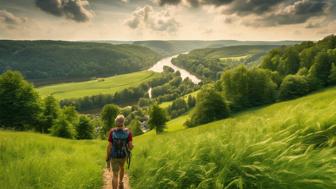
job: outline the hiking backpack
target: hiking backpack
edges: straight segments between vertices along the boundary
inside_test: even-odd
[[[129,131],[126,129],[115,129],[117,130],[113,130],[111,134],[112,136],[112,145],[111,158],[120,158],[120,159],[124,158],[128,158],[128,157],[130,153],[128,147],[128,141]]]

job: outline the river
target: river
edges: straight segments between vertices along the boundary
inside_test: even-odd
[[[179,71],[181,74],[182,79],[189,78],[193,83],[198,84],[201,80],[194,75],[193,75],[189,72],[181,68],[176,66],[171,62],[173,58],[177,57],[179,55],[175,55],[173,56],[164,58],[160,60],[148,70],[150,71],[159,72],[159,73],[163,72],[163,67],[166,66],[170,67],[176,71]]]
[[[177,57],[179,55],[175,55],[173,56],[164,58],[160,60],[148,70],[160,73],[163,72],[163,67],[166,66],[171,67],[175,71],[179,71],[183,80],[186,78],[188,78],[195,84],[197,84],[202,81],[194,75],[184,69],[181,68],[176,66],[171,62],[173,58]],[[152,95],[151,93],[152,89],[151,87],[148,91],[149,96],[151,99]],[[185,54],[184,52],[183,54]]]

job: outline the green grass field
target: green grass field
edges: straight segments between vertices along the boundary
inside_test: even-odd
[[[0,131],[0,181],[2,189],[63,189],[101,189],[103,184],[102,175],[103,167],[105,164],[104,157],[106,142],[100,141],[82,141],[68,140],[52,137],[45,135],[23,132],[18,132]]]
[[[132,188],[136,189],[145,188],[149,189],[153,188],[198,188],[251,189],[256,188],[273,189],[286,189],[290,188],[297,189],[332,189],[336,187],[336,87],[298,99],[251,110],[235,115],[231,118],[214,122],[191,129],[185,129],[178,132],[167,132],[162,135],[148,134],[135,138],[134,160],[131,169],[131,178]],[[184,121],[183,116],[169,122],[167,131],[175,131],[181,129],[177,125]]]
[[[336,182],[336,88],[331,88],[314,94],[294,100],[254,109],[235,115],[228,119],[213,122],[199,127],[187,129],[182,126],[188,114],[169,121],[167,132],[161,135],[147,134],[134,138],[135,146],[131,168],[129,172],[132,188],[137,189],[195,188],[224,189],[292,189],[335,189]],[[0,178],[1,188],[8,189],[27,188],[32,189],[53,188],[57,189],[70,188],[88,189],[102,187],[102,173],[104,165],[105,141],[81,141],[67,140],[34,133],[20,132],[0,131]]]
[[[130,87],[134,87],[142,83],[150,80],[160,75],[154,72],[146,71],[137,72],[110,77],[104,78],[98,78],[94,80],[82,82],[78,82],[59,84],[42,87],[37,89],[42,96],[53,95],[56,99],[61,99],[80,98],[80,97],[96,95],[101,94],[112,94],[116,92]]]

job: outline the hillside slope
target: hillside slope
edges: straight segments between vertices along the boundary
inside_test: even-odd
[[[167,133],[163,135],[146,135],[135,138],[135,144],[142,147],[135,148],[134,157],[131,173],[132,188],[229,188],[245,188],[251,189],[256,188],[279,189],[296,188],[319,189],[331,189],[336,187],[336,165],[335,158],[336,152],[335,148],[336,144],[336,88],[332,88],[295,100],[279,103],[262,108],[251,110],[232,116],[232,118],[214,122],[199,127],[178,132]]]
[[[0,43],[0,73],[10,69],[20,71],[27,79],[36,81],[36,82],[48,80],[64,80],[102,76],[119,74],[132,72],[146,69],[153,65],[156,61],[160,59],[160,55],[149,49],[141,46],[124,44],[118,45],[88,42],[75,42],[53,41],[12,41],[2,40]]]
[[[72,189],[76,188],[81,189],[87,188],[94,189],[101,189],[103,184],[102,176],[103,166],[105,165],[104,156],[106,145],[106,141],[79,141],[62,139],[39,134],[23,132],[16,132],[0,131],[0,181],[2,189],[44,189],[48,188],[61,189]]]
[[[192,73],[201,78],[205,80],[215,80],[219,78],[223,71],[233,67],[241,64],[250,65],[256,63],[264,55],[273,48],[280,47],[275,45],[244,45],[242,46],[233,46],[217,48],[209,48],[199,49],[193,50],[187,54],[181,54],[177,57],[172,60],[172,63],[187,70]]]

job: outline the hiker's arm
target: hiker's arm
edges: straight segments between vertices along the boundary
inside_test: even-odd
[[[132,141],[133,139],[132,132],[129,132],[128,139],[128,146],[129,150],[132,150],[134,146],[133,145]]]
[[[130,150],[132,150],[134,146],[133,145],[132,141],[129,141],[128,146]]]
[[[110,160],[109,159],[110,153],[111,155],[112,144],[110,141],[107,146],[106,155],[106,161]]]

